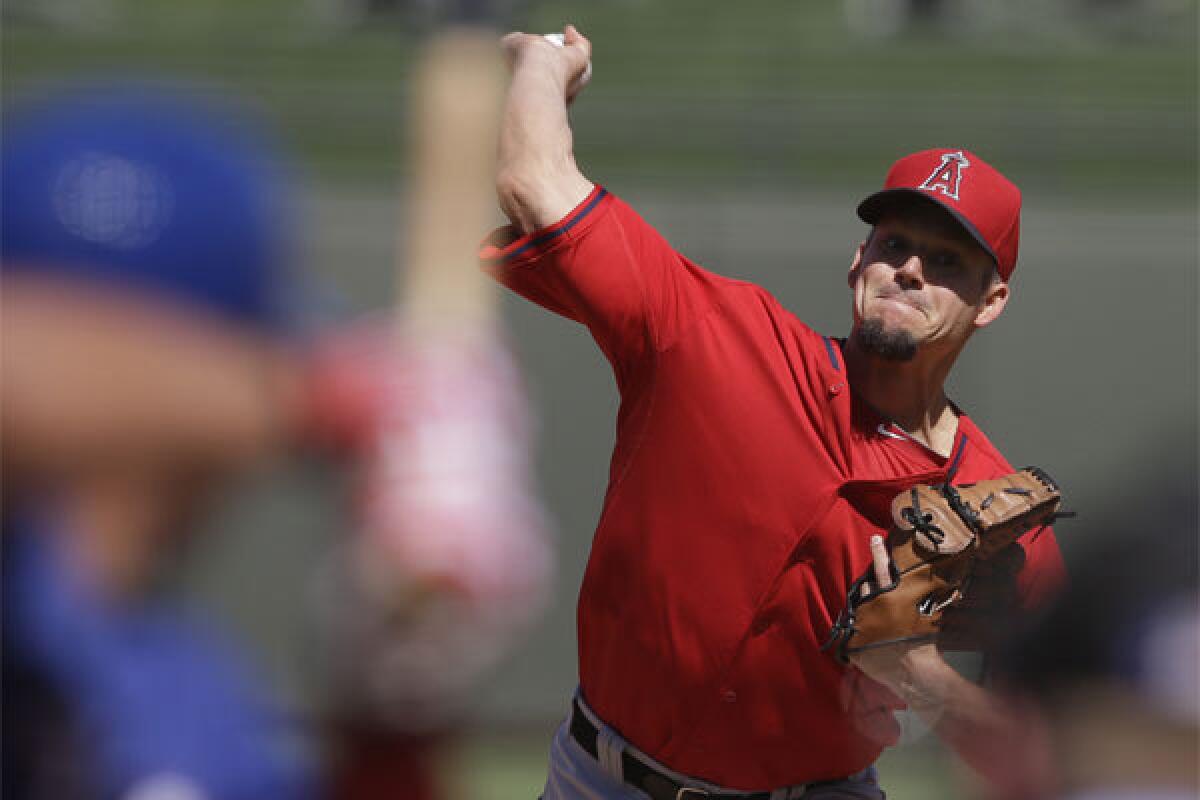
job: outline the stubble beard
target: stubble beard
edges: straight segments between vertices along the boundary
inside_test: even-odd
[[[890,362],[907,362],[915,358],[918,348],[918,342],[912,334],[904,330],[887,330],[880,319],[876,318],[862,321],[853,331],[853,337],[856,344],[865,352]]]

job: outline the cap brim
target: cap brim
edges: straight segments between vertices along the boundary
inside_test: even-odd
[[[995,264],[999,266],[999,259],[989,243],[972,223],[956,209],[938,199],[935,195],[911,188],[895,188],[879,191],[869,196],[860,203],[857,209],[858,217],[868,224],[875,225],[889,209],[894,208],[913,199],[918,199],[943,211],[977,242],[982,249],[990,256]]]

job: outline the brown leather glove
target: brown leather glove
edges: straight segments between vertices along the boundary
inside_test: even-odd
[[[966,485],[919,485],[897,495],[892,504],[893,526],[887,538],[891,557],[891,586],[880,587],[872,567],[849,588],[846,607],[839,616],[824,649],[834,647],[838,658],[846,663],[850,655],[861,650],[900,643],[936,640],[942,630],[945,613],[972,593],[972,575],[988,573],[992,565],[1010,560],[1017,537],[1034,528],[1047,525],[1060,515],[1061,494],[1056,483],[1040,468],[1028,467],[1005,477]]]

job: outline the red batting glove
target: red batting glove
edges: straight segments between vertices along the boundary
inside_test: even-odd
[[[324,614],[331,652],[339,654],[339,686],[346,703],[392,719],[410,729],[432,728],[463,710],[479,677],[496,664],[545,607],[553,559],[546,517],[534,492],[531,471],[532,428],[515,363],[493,329],[402,340],[397,336],[378,347],[360,342],[327,351],[336,355],[322,366],[330,383],[319,392],[327,440],[351,444],[361,467],[360,490],[355,501],[356,535],[347,542],[325,591]]]
[[[362,474],[356,513],[364,548],[371,550],[367,570],[418,576],[423,584],[443,583],[478,598],[538,591],[550,562],[543,511],[532,490],[531,464],[532,430],[518,369],[498,330],[487,328],[413,336],[391,317],[370,317],[322,339],[311,350],[305,438],[360,465]]]
[[[535,608],[551,561],[545,519],[532,487],[530,418],[515,361],[493,330],[458,332],[401,344],[402,367],[386,386],[374,440],[368,447],[360,509],[364,546],[371,552],[371,564],[389,563],[405,574],[449,587],[489,607],[519,597],[521,603]]]

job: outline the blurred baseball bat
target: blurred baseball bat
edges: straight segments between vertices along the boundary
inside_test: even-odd
[[[433,37],[420,60],[410,101],[410,160],[414,173],[401,227],[407,240],[397,247],[396,271],[400,316],[416,338],[449,330],[469,331],[488,326],[495,316],[499,290],[477,267],[476,249],[479,241],[494,224],[497,215],[494,185],[496,146],[506,74],[495,31],[484,27],[451,27]]]

